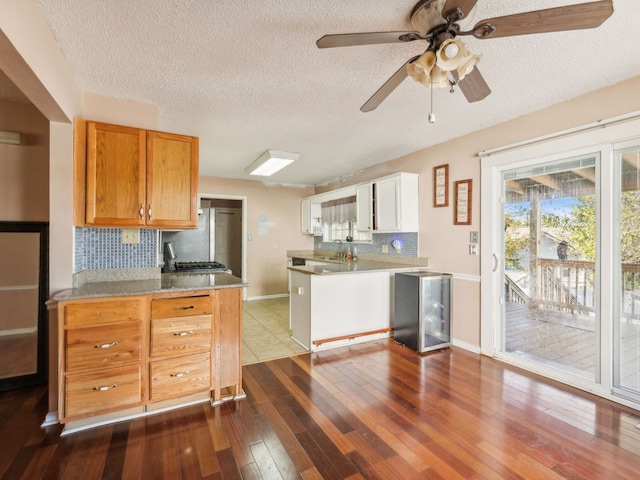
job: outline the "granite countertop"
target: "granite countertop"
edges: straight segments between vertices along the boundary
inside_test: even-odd
[[[318,265],[290,266],[289,270],[297,271],[302,273],[323,275],[328,274],[337,274],[363,272],[384,271],[413,271],[424,270],[429,267],[429,259],[420,257],[409,257],[372,255],[370,254],[359,256],[357,261],[340,260],[335,253],[310,251],[288,251],[288,256],[293,257],[302,258],[316,262],[322,262]]]
[[[170,293],[186,291],[245,287],[248,285],[239,278],[227,273],[206,274],[196,273],[190,273],[178,274],[162,274],[160,278],[140,280],[92,282],[70,289],[62,291],[52,296],[51,301],[61,301],[88,298]]]
[[[356,262],[328,263],[320,265],[298,266],[287,267],[291,270],[303,273],[320,275],[331,274],[337,274],[363,272],[386,271],[414,271],[423,269],[426,267],[413,266],[405,264],[397,264],[389,262],[363,262],[360,261]]]

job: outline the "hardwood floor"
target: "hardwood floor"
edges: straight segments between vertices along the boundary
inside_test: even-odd
[[[46,388],[32,388],[0,393],[0,479],[285,479],[522,479],[637,479],[640,471],[640,413],[456,348],[438,351],[422,356],[387,341],[379,341],[248,365],[243,368],[246,399],[211,408],[207,403],[60,437],[60,426],[43,429],[39,426],[46,411]]]

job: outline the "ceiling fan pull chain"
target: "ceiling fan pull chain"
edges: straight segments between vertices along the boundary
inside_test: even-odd
[[[435,123],[435,113],[433,113],[433,85],[432,81],[429,82],[430,86],[430,112],[428,116],[428,119],[429,123]]]

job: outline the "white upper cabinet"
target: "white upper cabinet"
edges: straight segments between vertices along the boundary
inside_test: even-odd
[[[373,231],[373,189],[372,191],[373,185],[370,181],[359,185],[356,188],[357,225],[359,231],[369,232]]]
[[[374,180],[301,199],[301,231],[305,234],[314,234],[314,226],[317,233],[321,226],[321,203],[332,200],[349,197],[355,194],[356,198],[356,209],[358,231],[383,233],[388,232],[418,232],[419,219],[418,212],[418,174],[405,172],[390,175]]]
[[[304,234],[316,234],[321,232],[321,225],[320,221],[321,211],[321,207],[320,203],[312,202],[313,197],[302,198],[301,205],[301,232]]]
[[[419,223],[418,208],[418,174],[408,173],[399,173],[357,185],[358,229],[362,231],[389,232],[417,232]]]

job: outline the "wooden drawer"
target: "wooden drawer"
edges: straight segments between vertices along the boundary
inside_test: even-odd
[[[150,355],[154,357],[177,354],[188,354],[200,352],[210,352],[212,348],[212,315],[202,315],[199,316],[155,319],[151,321],[151,346]]]
[[[103,370],[98,373],[67,375],[66,380],[66,419],[79,418],[104,413],[143,404],[142,392],[141,369],[138,365]]]
[[[140,362],[142,341],[141,322],[137,320],[111,325],[101,325],[90,327],[74,328],[66,331],[66,371],[71,373],[83,370],[99,367],[113,367],[128,363],[135,363]]]
[[[64,307],[65,321],[65,327],[71,327],[95,325],[113,323],[121,321],[138,320],[142,317],[142,313],[143,299],[139,297],[123,297],[113,301],[100,301],[81,303],[72,303],[68,304]]]
[[[178,317],[185,316],[210,315],[212,312],[212,298],[207,294],[206,296],[185,297],[171,298],[162,298],[154,299],[151,303],[151,319]]]
[[[205,353],[166,360],[151,362],[150,367],[150,401],[154,402],[179,397],[209,390],[211,389],[211,358],[209,353]]]

